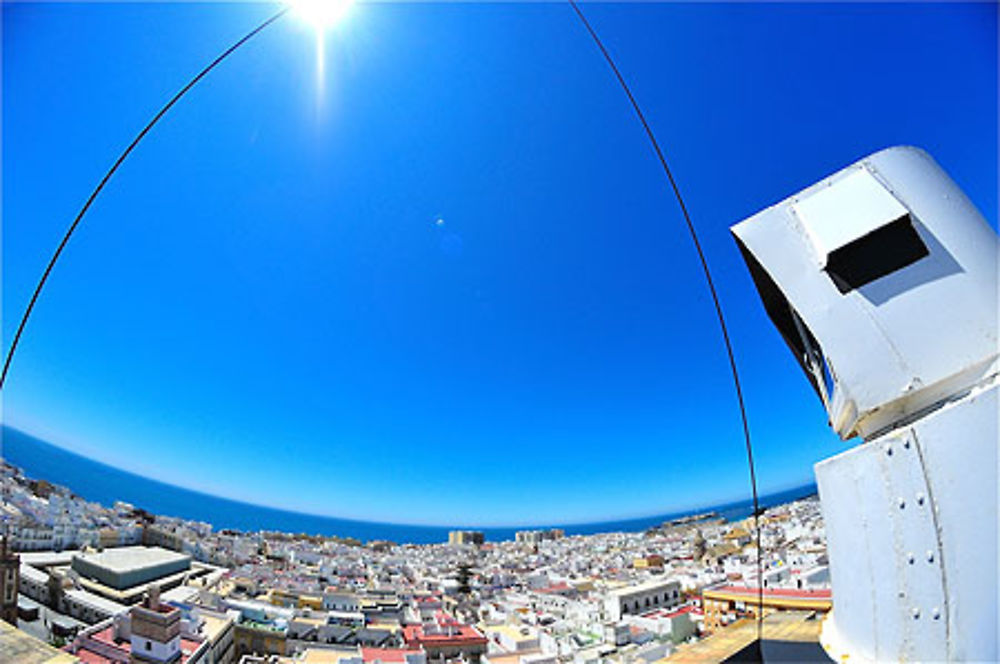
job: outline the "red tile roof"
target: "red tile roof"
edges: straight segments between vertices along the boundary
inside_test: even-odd
[[[103,655],[91,651],[84,648],[82,648],[73,654],[85,664],[107,664],[114,661]]]
[[[798,599],[832,599],[832,591],[829,589],[801,589],[779,588],[765,588],[762,594],[766,597],[784,597]],[[743,595],[750,597],[757,597],[759,588],[747,586],[739,586],[727,585],[719,587],[707,589],[708,591]]]
[[[683,614],[690,613],[700,614],[701,612],[698,607],[691,605],[686,605],[674,610],[662,609],[658,609],[641,614],[643,618],[658,619],[668,619],[676,617]]]
[[[110,626],[100,631],[92,634],[91,638],[97,641],[118,647],[124,646],[126,649],[131,647],[129,641],[116,641],[114,638],[114,628]]]
[[[80,646],[74,654],[86,664],[108,664],[113,662],[130,661],[131,645],[130,640],[116,640],[114,636],[114,628],[109,626],[83,639]],[[182,636],[180,642],[181,653],[180,664],[186,662],[194,652],[202,643]],[[117,655],[117,657],[101,654],[95,650],[108,650]],[[95,642],[92,649],[88,648],[88,640]]]
[[[697,606],[691,605],[687,605],[669,613],[664,617],[669,618],[673,618],[684,614],[691,613],[697,615],[701,615],[702,611]]]
[[[410,625],[403,628],[404,639],[407,645],[414,646],[428,645],[432,646],[453,645],[467,645],[484,644],[488,641],[479,631],[468,625],[458,623],[455,618],[443,612],[437,612],[437,626],[449,628],[443,633],[426,633],[423,625]]]

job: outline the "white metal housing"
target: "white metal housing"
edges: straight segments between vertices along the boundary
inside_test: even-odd
[[[896,147],[879,152],[732,227],[770,315],[798,356],[827,407],[831,424],[844,439],[857,435],[868,437],[997,371],[997,236],[959,188],[924,151],[908,147]],[[889,269],[908,257],[894,254],[900,244],[914,243],[914,235],[927,252],[913,261],[843,293],[829,260],[862,258],[861,270],[878,270],[882,261]],[[810,361],[800,339],[814,342],[815,367]]]
[[[767,310],[827,408],[830,423],[843,439],[861,434],[865,443],[815,465],[829,548],[834,610],[824,626],[823,643],[838,660],[847,655],[851,661],[998,661],[998,431],[1000,383],[998,379],[997,295],[998,240],[974,206],[927,154],[914,148],[898,147],[878,152],[732,228]]]

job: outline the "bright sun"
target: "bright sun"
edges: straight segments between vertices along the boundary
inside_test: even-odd
[[[316,28],[319,29],[331,27],[341,21],[353,4],[353,0],[289,0],[293,13]]]

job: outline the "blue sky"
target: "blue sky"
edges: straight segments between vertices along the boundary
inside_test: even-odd
[[[641,128],[594,46],[566,4],[382,4],[360,5],[327,39],[323,75],[318,77],[314,35],[294,19],[276,23],[204,80],[148,137],[97,201],[53,274],[26,332],[4,392],[4,421],[86,456],[164,481],[256,503],[352,518],[435,524],[502,524],[585,521],[643,515],[744,497],[749,493],[743,444],[721,339],[690,241]],[[812,464],[847,447],[827,430],[823,410],[763,312],[727,227],[866,154],[894,144],[918,144],[934,156],[997,226],[997,18],[995,5],[629,4],[583,6],[633,87],[676,172],[718,281],[745,384],[762,491],[777,490],[812,480]],[[266,4],[5,4],[3,10],[3,349],[48,257],[92,187],[136,131],[198,69],[276,8]]]

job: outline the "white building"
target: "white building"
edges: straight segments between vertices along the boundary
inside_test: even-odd
[[[671,608],[680,604],[680,583],[675,580],[654,581],[613,589],[608,592],[605,599],[605,619],[615,622],[620,621],[624,615],[630,614],[634,615],[661,608]]]

